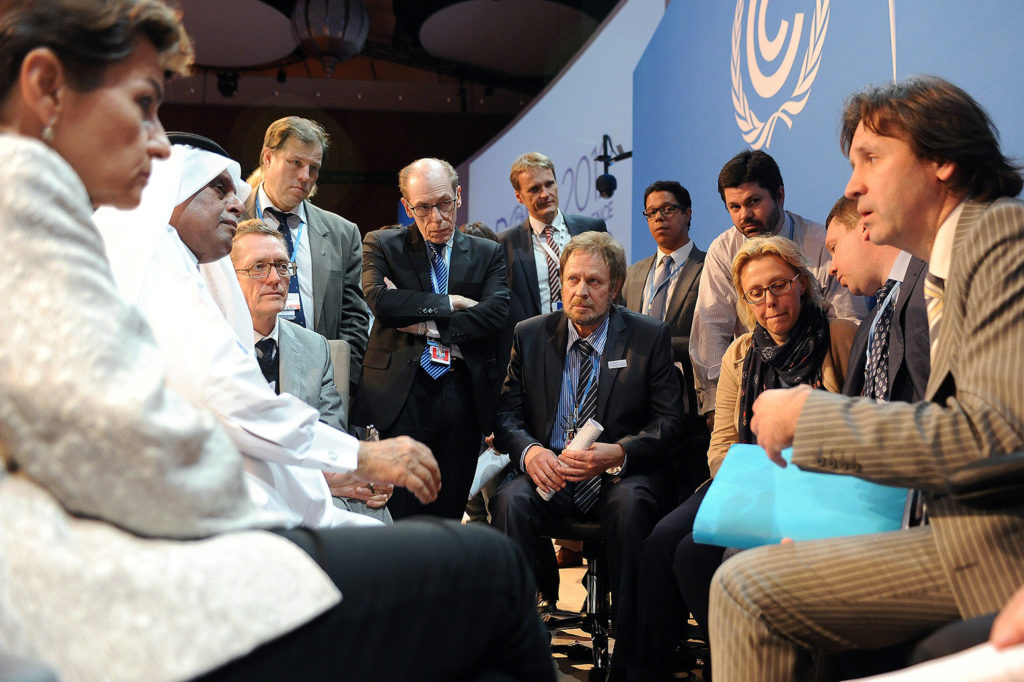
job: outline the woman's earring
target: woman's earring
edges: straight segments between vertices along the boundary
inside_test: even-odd
[[[55,132],[55,126],[58,118],[54,115],[49,122],[44,127],[41,132],[41,139],[45,142],[49,143],[53,140]]]

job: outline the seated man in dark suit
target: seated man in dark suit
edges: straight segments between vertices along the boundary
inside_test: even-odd
[[[320,421],[340,430],[347,429],[347,416],[335,384],[334,368],[326,338],[279,316],[284,309],[288,292],[288,283],[296,267],[289,259],[285,242],[281,232],[254,218],[239,224],[232,241],[230,256],[252,319],[256,354],[264,376],[277,392],[292,394],[319,411]],[[393,521],[385,506],[394,486],[352,481],[348,475],[325,472],[336,506],[375,518],[389,524]]]
[[[672,360],[669,328],[663,322],[613,305],[626,271],[623,247],[606,233],[592,232],[574,237],[561,254],[563,309],[518,324],[507,375],[499,400],[495,429],[497,448],[509,453],[520,474],[502,483],[493,504],[494,525],[517,541],[535,570],[542,598],[553,605],[558,595],[558,575],[551,542],[539,537],[564,516],[596,520],[604,526],[610,583],[617,606],[616,630],[628,628],[633,612],[631,604],[640,544],[675,500],[668,447],[681,436],[680,385]],[[562,449],[591,417],[605,428],[590,450]],[[546,502],[537,489],[553,494]]]
[[[897,400],[913,402],[923,398],[929,375],[930,353],[927,312],[923,295],[927,263],[896,247],[872,243],[854,200],[842,196],[833,207],[827,219],[826,247],[832,257],[829,273],[854,295],[876,297],[876,305],[862,322],[854,339],[843,391],[843,395],[871,397],[882,401]]]

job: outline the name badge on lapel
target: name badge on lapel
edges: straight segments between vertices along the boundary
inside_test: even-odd
[[[621,359],[619,360],[609,360],[607,364],[608,369],[621,369],[627,367],[627,359]]]
[[[432,363],[447,366],[451,364],[451,358],[450,349],[446,346],[434,340],[428,340],[428,344],[430,351],[430,359]]]

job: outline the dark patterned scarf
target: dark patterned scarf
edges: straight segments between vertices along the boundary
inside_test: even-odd
[[[816,389],[822,388],[822,364],[830,345],[829,322],[824,312],[806,300],[802,305],[799,318],[783,346],[776,345],[768,331],[759,324],[755,326],[752,335],[752,345],[744,358],[739,392],[740,410],[738,425],[739,443],[756,443],[756,438],[750,428],[754,401],[763,392],[770,389],[806,384]]]

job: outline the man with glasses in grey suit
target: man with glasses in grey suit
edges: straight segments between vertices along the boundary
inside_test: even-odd
[[[763,392],[755,404],[752,428],[771,459],[783,466],[780,449],[793,445],[792,463],[803,469],[856,476],[879,483],[923,489],[931,524],[888,533],[768,546],[745,552],[724,564],[715,576],[711,601],[711,643],[716,680],[774,680],[817,679],[822,671],[814,654],[883,647],[908,640],[954,620],[997,610],[1024,581],[1024,505],[985,513],[959,504],[947,495],[946,481],[960,466],[1024,448],[1024,402],[1019,379],[1024,369],[1024,203],[1013,198],[1022,190],[1021,173],[1001,154],[994,126],[979,105],[961,89],[937,77],[921,76],[855,93],[846,104],[842,124],[841,143],[853,169],[845,194],[854,200],[873,241],[896,246],[929,263],[925,292],[931,337],[931,373],[923,401],[913,404],[827,394],[801,387]]]

